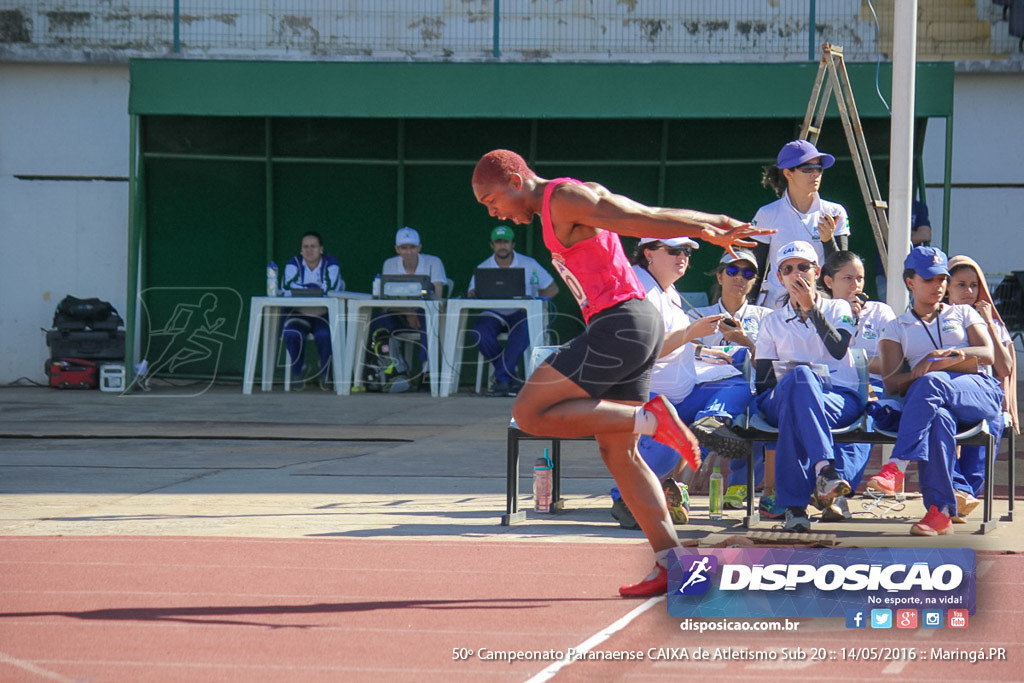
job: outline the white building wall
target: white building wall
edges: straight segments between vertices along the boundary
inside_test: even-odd
[[[109,66],[0,64],[0,297],[0,384],[26,377],[37,382],[45,381],[44,364],[49,355],[42,329],[51,327],[55,306],[65,294],[109,300],[123,315],[126,309],[128,201],[129,119],[127,112],[129,82],[127,65]],[[35,176],[61,179],[31,179]]]
[[[1021,128],[1021,114],[1024,110],[1024,73],[987,73],[968,72],[956,74],[954,89],[953,143],[949,254],[967,254],[976,260],[987,273],[991,284],[997,284],[1006,272],[1024,269],[1024,249],[1019,246],[1020,223],[1024,214],[1024,132]],[[945,124],[939,120],[929,124],[923,158],[927,185],[942,183],[945,151]],[[926,193],[933,230],[933,244],[941,245],[942,205],[942,187],[930,187]]]

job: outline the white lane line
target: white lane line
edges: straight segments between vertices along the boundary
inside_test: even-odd
[[[588,652],[598,645],[606,641],[613,635],[624,628],[635,619],[662,601],[666,600],[666,596],[657,596],[648,600],[618,620],[589,638],[573,649],[576,654],[583,654]],[[563,668],[571,664],[575,659],[566,658],[552,663],[540,672],[526,681],[526,683],[544,683],[552,679]]]
[[[74,683],[74,679],[70,679],[50,671],[41,668],[30,662],[12,657],[4,653],[0,652],[0,663],[7,664],[21,669],[28,672],[48,679],[65,683]]]

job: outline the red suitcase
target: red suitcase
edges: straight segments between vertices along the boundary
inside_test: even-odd
[[[98,389],[98,364],[88,360],[73,358],[65,358],[63,359],[53,359],[46,365],[46,372],[50,379],[50,386],[55,388]]]

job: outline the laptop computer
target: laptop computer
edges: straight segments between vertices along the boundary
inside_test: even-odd
[[[381,276],[381,287],[380,292],[381,298],[389,299],[434,299],[434,287],[428,275],[386,274]]]
[[[474,281],[476,296],[482,299],[504,299],[523,298],[526,292],[525,268],[476,268],[474,272]]]
[[[289,290],[291,297],[324,297],[325,293],[324,290],[317,286],[312,287],[305,287],[293,288]]]

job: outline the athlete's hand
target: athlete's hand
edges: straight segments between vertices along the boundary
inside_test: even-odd
[[[834,235],[837,223],[837,217],[830,214],[823,214],[818,223],[818,230],[820,238],[822,242],[828,242],[832,240]]]
[[[700,239],[724,248],[731,255],[735,257],[734,247],[744,247],[751,248],[756,246],[756,242],[748,238],[758,235],[765,235],[774,234],[777,230],[757,228],[748,223],[742,223],[726,216],[723,222],[727,227],[721,227],[708,224],[703,227]]]

